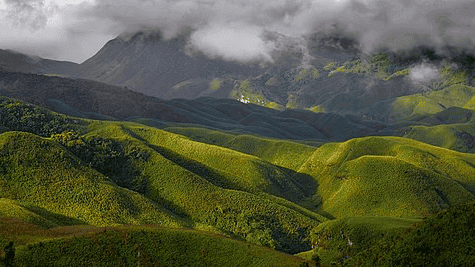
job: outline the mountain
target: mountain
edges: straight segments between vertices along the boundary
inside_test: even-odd
[[[461,53],[448,56],[438,56],[432,49],[423,47],[397,53],[385,52],[368,55],[359,52],[357,42],[344,36],[315,34],[299,38],[286,36],[273,32],[265,32],[262,38],[277,45],[277,49],[271,53],[273,63],[249,64],[226,61],[218,58],[210,59],[200,52],[193,49],[189,42],[191,32],[184,32],[177,37],[166,40],[159,31],[150,30],[121,35],[110,41],[95,55],[81,64],[54,61],[3,51],[4,70],[27,72],[93,80],[126,88],[151,96],[155,96],[165,100],[178,98],[192,100],[202,97],[211,97],[221,99],[233,99],[279,110],[300,108],[319,112],[323,111],[367,118],[384,122],[409,119],[428,113],[433,114],[451,107],[471,108],[471,99],[475,93],[473,78],[475,71],[474,58],[468,53]],[[429,68],[439,74],[424,80],[415,80],[414,71],[422,71]]]
[[[197,97],[201,91],[206,89],[207,85],[203,85],[204,80],[208,83],[216,77],[224,77],[228,76],[239,77],[245,77],[255,75],[261,70],[258,65],[250,66],[225,61],[217,59],[210,59],[199,53],[190,56],[186,49],[188,35],[183,35],[166,41],[159,32],[138,32],[130,35],[122,35],[110,41],[95,55],[81,64],[80,76],[84,78],[127,87],[145,94],[162,98],[183,98],[192,99]],[[201,87],[197,90],[174,88],[175,92],[171,92],[172,88],[185,81]]]
[[[40,74],[54,74],[74,77],[79,68],[79,64],[71,62],[51,60],[41,58],[37,56],[24,54],[10,50],[4,50],[0,49],[0,70],[15,72],[33,73]]]

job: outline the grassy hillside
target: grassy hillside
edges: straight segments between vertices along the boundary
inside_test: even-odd
[[[16,248],[15,266],[79,266],[89,265],[100,266],[227,266],[301,266],[305,260],[270,249],[230,239],[223,236],[200,231],[178,228],[174,229],[152,226],[93,227],[88,226],[58,227],[46,229],[19,220],[14,223],[18,226],[12,239],[1,238],[0,242],[3,248],[9,240],[14,240]],[[9,218],[0,217],[0,225],[5,226],[12,222]],[[25,234],[30,235],[28,240],[18,238]],[[2,231],[2,238],[6,233]]]
[[[129,265],[140,260],[137,256],[118,256],[138,248],[129,246],[127,236],[137,236],[141,230],[125,230],[118,226],[151,224],[170,227],[185,227],[214,233],[293,254],[309,251],[314,246],[322,262],[328,264],[348,255],[352,256],[370,247],[385,235],[397,234],[424,216],[475,200],[475,156],[401,137],[364,137],[337,143],[326,143],[271,139],[232,131],[226,132],[187,125],[162,125],[158,128],[128,121],[104,121],[80,119],[59,114],[11,99],[1,98],[0,171],[0,224],[18,227],[0,232],[2,245],[13,239],[20,244],[18,261],[28,265],[41,265],[33,260],[54,259],[60,265],[68,265],[67,258],[60,255],[61,248],[79,264],[88,259],[102,261],[94,255],[74,253],[76,246],[89,246],[89,252],[106,253],[112,262],[123,262]],[[178,230],[147,230],[143,248],[149,249],[147,261],[160,262],[164,265],[189,264],[191,258],[204,265],[211,264],[203,251],[208,249],[196,240],[206,239],[201,232]],[[420,126],[412,128],[407,135],[421,133],[420,129],[436,124],[448,127],[465,127],[469,133],[472,120],[471,111],[464,109],[448,109],[443,112],[415,119]],[[249,252],[254,260],[242,256],[243,264],[272,265],[266,256]],[[73,239],[56,232],[77,226],[81,233],[96,232]],[[171,241],[157,251],[148,247],[154,238]],[[172,244],[184,241],[190,257],[178,258],[174,256],[187,254]],[[230,258],[226,253],[211,257],[218,263]],[[462,139],[442,145],[451,146],[472,137],[460,134]],[[99,233],[97,228],[117,226],[114,231]],[[215,251],[214,241],[207,241],[210,251]],[[109,240],[111,246],[105,247],[98,240]],[[193,233],[194,237],[186,236],[184,232]],[[345,238],[331,239],[336,234]],[[312,251],[305,256],[312,258]]]
[[[322,209],[336,217],[361,216],[370,215],[404,217],[417,217],[438,211],[451,205],[461,204],[474,198],[475,174],[474,164],[475,160],[474,156],[432,146],[408,139],[395,137],[368,137],[355,139],[341,143],[332,143],[326,144],[319,148],[298,171],[316,178],[319,185],[317,196],[321,198],[322,204]]]
[[[86,165],[56,142],[26,132],[8,132],[0,135],[1,166],[0,197],[18,201],[23,208],[40,214],[44,211],[53,215],[70,217],[65,222],[83,223],[98,225],[112,225],[128,223],[160,223],[177,226],[184,225],[172,212],[166,210],[138,193],[117,186],[105,176],[96,170]]]

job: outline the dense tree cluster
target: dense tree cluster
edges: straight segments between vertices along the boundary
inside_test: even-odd
[[[78,130],[84,123],[82,120],[73,118],[67,116],[54,113],[42,108],[16,100],[3,97],[0,97],[0,125],[7,129],[14,131],[30,132],[43,137],[48,137],[52,134],[59,133],[73,129]]]
[[[118,185],[138,192],[142,194],[147,194],[148,188],[146,179],[139,179],[140,173],[132,165],[132,160],[139,160],[146,161],[150,155],[147,152],[136,149],[131,149],[131,151],[126,151],[121,143],[117,141],[105,139],[101,137],[95,137],[88,139],[82,138],[77,132],[71,131],[66,131],[60,134],[55,134],[50,137],[55,140],[67,148],[71,152],[79,158],[86,164],[107,176]]]

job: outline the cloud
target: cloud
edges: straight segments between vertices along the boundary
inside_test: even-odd
[[[264,0],[89,0],[80,4],[72,4],[79,1],[69,1],[69,5],[59,5],[58,1],[36,0],[5,0],[6,10],[0,12],[1,16],[7,18],[8,26],[0,31],[0,47],[4,48],[7,44],[17,45],[23,49],[40,50],[45,54],[49,53],[55,57],[63,57],[70,53],[69,57],[81,61],[99,49],[106,41],[123,32],[130,32],[146,29],[159,29],[167,39],[179,34],[183,29],[195,29],[191,39],[193,47],[211,56],[246,62],[254,60],[269,61],[274,50],[281,45],[266,39],[262,33],[268,31],[275,31],[285,35],[296,36],[305,36],[315,32],[338,33],[355,39],[363,52],[369,53],[383,48],[395,51],[411,48],[422,45],[433,47],[441,54],[446,53],[446,47],[451,46],[463,49],[473,49],[475,42],[475,6],[472,0],[279,0],[272,1]],[[48,46],[58,48],[48,50]],[[16,34],[8,34],[11,30]],[[42,41],[48,45],[41,45]]]
[[[409,77],[413,82],[420,83],[425,82],[429,82],[439,77],[439,71],[437,67],[433,65],[425,63],[424,63],[416,65],[412,68]]]
[[[46,58],[61,60],[67,60],[77,62],[81,62],[90,57],[102,46],[109,40],[118,34],[111,29],[109,24],[101,24],[97,18],[85,16],[81,13],[91,7],[92,2],[87,0],[77,1],[70,0],[64,1],[22,0],[0,0],[0,18],[2,22],[2,27],[0,27],[0,49],[9,49]]]
[[[253,26],[237,24],[231,25],[215,25],[201,29],[199,29],[192,33],[190,41],[191,41],[191,47],[204,53],[212,58],[218,57],[226,60],[244,62],[262,61],[267,62],[273,62],[270,52],[276,47],[270,42],[265,42],[262,38],[263,32],[260,28]]]

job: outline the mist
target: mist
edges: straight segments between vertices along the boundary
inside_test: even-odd
[[[190,38],[190,45],[210,57],[242,62],[263,61],[272,63],[272,52],[282,46],[264,37],[264,32],[271,31],[294,37],[304,37],[316,32],[342,35],[355,39],[361,52],[370,53],[383,49],[397,52],[420,46],[430,47],[443,56],[449,46],[465,50],[472,50],[475,43],[475,6],[472,0],[428,0],[424,1],[410,0],[291,0],[266,1],[262,0],[106,0],[72,1],[68,4],[60,4],[56,1],[34,0],[6,0],[0,7],[0,15],[6,26],[0,30],[0,48],[4,49],[8,48],[52,58],[82,62],[102,47],[107,41],[124,32],[131,32],[141,30],[159,30],[165,38],[173,38],[186,29],[194,29]]]

